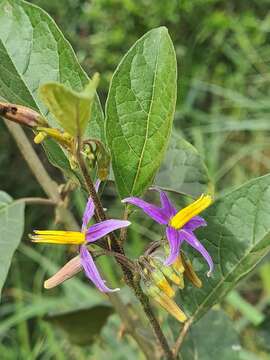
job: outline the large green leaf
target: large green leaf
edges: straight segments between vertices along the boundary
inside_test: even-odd
[[[0,257],[0,294],[8,272],[11,262],[12,257],[15,251],[19,244],[21,237],[23,233],[24,225],[24,203],[14,202],[10,196],[4,192],[0,191]]]
[[[71,311],[61,313],[47,316],[45,319],[57,325],[61,328],[68,334],[70,341],[76,344],[81,345],[90,345],[90,344],[100,332],[102,328],[105,324],[108,318],[113,312],[113,308],[108,305],[100,303],[88,308],[78,309]]]
[[[150,31],[137,41],[124,57],[120,63],[113,76],[106,106],[106,135],[111,154],[115,179],[119,192],[122,197],[129,195],[139,195],[151,184],[163,158],[167,145],[171,130],[176,98],[176,61],[174,49],[166,28],[161,27]]]
[[[192,327],[184,343],[181,353],[180,360],[194,360],[198,359],[203,360],[210,360],[214,359],[225,360],[236,360],[240,359],[240,353],[241,347],[237,332],[233,327],[233,323],[223,311],[210,311],[204,318]]]
[[[215,265],[213,275],[208,279],[206,275],[207,266],[200,256],[194,265],[200,265],[199,274],[203,281],[203,287],[199,289],[188,286],[178,294],[180,303],[184,305],[185,311],[196,319],[206,312],[214,304],[222,300],[229,290],[231,290],[241,278],[251,271],[255,266],[267,253],[270,249],[270,175],[266,175],[249,182],[216,201],[203,215],[209,225],[204,228],[198,229],[196,233],[198,237],[208,250],[212,257]],[[194,257],[199,255],[194,253]]]
[[[42,10],[35,6],[20,0],[2,0],[0,3],[0,97],[7,101],[27,106],[39,111],[46,116],[50,124],[56,126],[55,120],[44,106],[38,96],[38,90],[39,86],[45,83],[54,81],[59,82],[77,91],[82,91],[89,79],[80,66],[70,45],[64,37],[52,19]],[[104,123],[102,110],[97,97],[92,110],[92,117],[86,131],[85,137],[104,139]],[[47,151],[50,152],[50,146],[48,145]],[[64,154],[62,151],[62,162]]]
[[[166,190],[178,192],[190,195],[196,197],[209,190],[210,182],[206,166],[196,149],[189,143],[173,131],[169,144],[165,158],[155,180],[156,185]]]

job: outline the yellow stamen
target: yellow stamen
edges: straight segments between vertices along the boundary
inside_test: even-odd
[[[178,229],[182,228],[187,222],[207,208],[212,202],[213,201],[211,196],[210,195],[206,195],[202,194],[201,197],[183,209],[182,209],[170,220],[170,224],[173,228]]]
[[[64,244],[73,245],[79,245],[84,243],[85,241],[85,234],[80,232],[68,231],[40,230],[36,230],[34,231],[35,235],[31,235],[30,237],[33,242],[44,243]]]

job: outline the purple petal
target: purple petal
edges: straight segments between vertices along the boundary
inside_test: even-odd
[[[103,292],[112,292],[120,290],[119,288],[113,289],[108,288],[105,284],[105,282],[101,277],[95,264],[93,259],[88,250],[86,246],[82,245],[80,248],[80,255],[81,263],[83,267],[87,277],[91,280],[98,289]]]
[[[141,199],[136,197],[128,197],[130,198],[123,199],[122,202],[125,203],[129,203],[134,205],[140,208],[149,216],[153,219],[160,224],[167,224],[170,218],[165,212],[164,210]]]
[[[207,262],[209,266],[209,271],[207,274],[209,277],[212,272],[214,267],[212,259],[210,255],[206,249],[204,247],[198,240],[192,232],[186,231],[182,229],[179,231],[178,231],[180,239],[183,240],[184,240],[189,243],[188,244],[194,248],[199,252],[200,252]]]
[[[173,228],[169,226],[166,229],[166,233],[170,246],[170,253],[167,259],[165,260],[164,265],[166,265],[168,266],[175,262],[179,254],[179,253],[181,242],[179,235],[179,232]]]
[[[200,227],[208,225],[207,224],[207,223],[203,218],[199,216],[195,216],[183,226],[183,230],[192,231],[193,231]]]
[[[160,194],[160,203],[161,201],[162,208],[165,212],[170,218],[175,215],[177,211],[172,204],[168,197],[166,193],[157,187],[151,187],[150,190],[158,191]]]
[[[90,220],[94,214],[94,212],[95,208],[94,203],[91,197],[89,197],[86,205],[85,210],[83,215],[82,224],[81,230],[83,231],[86,230],[88,224]],[[97,193],[101,182],[100,180],[97,180],[95,185],[95,189]]]
[[[86,235],[86,241],[89,242],[93,242],[103,237],[109,233],[117,229],[129,226],[131,224],[129,221],[119,220],[109,219],[111,220],[106,220],[99,223],[97,223],[93,225],[87,230]]]

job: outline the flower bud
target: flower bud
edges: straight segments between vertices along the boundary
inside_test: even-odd
[[[82,270],[82,266],[81,264],[80,257],[76,256],[65,264],[62,268],[58,270],[56,274],[55,274],[44,282],[44,288],[49,289],[53,288],[61,284],[75,275]]]
[[[37,129],[39,132],[34,139],[34,142],[38,144],[42,142],[47,136],[54,139],[56,141],[61,145],[67,149],[72,151],[73,140],[72,136],[65,132],[63,132],[58,129],[54,128],[38,127]]]
[[[159,269],[155,268],[151,273],[151,277],[159,289],[164,292],[167,296],[171,298],[174,297],[175,293],[175,292],[163,274]]]
[[[183,273],[177,274],[179,273],[175,272],[172,266],[167,266],[163,264],[164,263],[157,259],[159,258],[152,257],[152,260],[156,267],[157,268],[164,274],[166,278],[170,280],[173,284],[177,285],[180,289],[183,289],[184,287],[184,282]]]
[[[165,293],[160,290],[156,285],[149,283],[145,283],[143,288],[145,293],[156,302],[165,310],[176,319],[181,323],[186,322],[187,318],[185,314],[171,298]]]
[[[190,261],[187,258],[186,260],[182,254],[180,256],[184,265],[185,270],[184,274],[189,280],[192,284],[198,288],[200,288],[202,287],[202,283],[201,281],[195,272]]]
[[[35,128],[38,126],[46,126],[47,124],[46,120],[37,112],[36,111],[24,106],[13,104],[0,102],[0,116],[4,117],[6,119],[17,123],[21,125],[25,125],[29,127]]]

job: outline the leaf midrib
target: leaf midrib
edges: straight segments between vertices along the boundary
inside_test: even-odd
[[[150,119],[152,108],[154,102],[154,98],[156,91],[156,87],[155,87],[157,76],[157,68],[159,60],[161,44],[161,32],[159,32],[159,43],[155,66],[153,84],[153,89],[147,119],[147,125],[144,142],[141,152],[141,156],[140,156],[138,164],[136,173],[134,179],[131,191],[131,194],[133,194],[134,188],[136,184],[136,182],[140,172],[141,165],[146,147],[149,131],[149,127]]]

